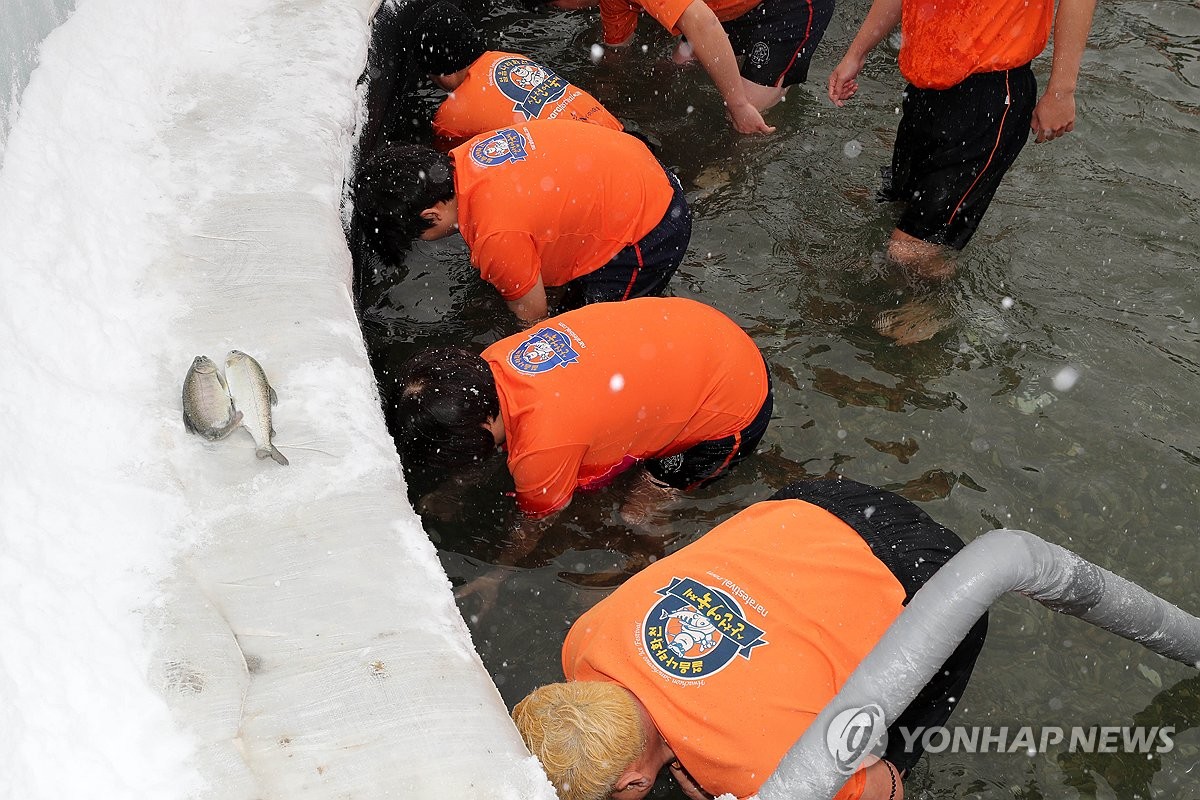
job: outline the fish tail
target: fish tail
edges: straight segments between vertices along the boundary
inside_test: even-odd
[[[289,463],[288,459],[272,444],[268,444],[266,447],[258,448],[256,454],[258,458],[263,459],[270,457],[280,465],[287,466]]]

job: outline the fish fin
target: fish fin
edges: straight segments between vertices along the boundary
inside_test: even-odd
[[[269,396],[271,405],[278,405],[278,397],[276,392],[272,386],[268,385]]]
[[[186,429],[190,433],[196,434],[198,432],[196,428],[185,410],[182,414],[183,421]]]
[[[256,449],[256,456],[260,459],[264,459],[269,457],[276,461],[279,465],[287,466],[289,463],[288,459],[271,443],[266,447]]]

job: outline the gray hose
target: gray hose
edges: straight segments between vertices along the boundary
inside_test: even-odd
[[[826,740],[831,722],[838,718],[840,723],[860,709],[859,721],[875,722],[877,731],[898,717],[960,643],[972,626],[996,599],[1009,591],[1023,594],[1059,612],[1075,616],[1138,643],[1159,654],[1194,667],[1200,667],[1200,620],[1135,584],[1097,566],[1064,549],[1024,531],[1001,529],[984,534],[955,555],[914,595],[910,603],[788,753],[757,794],[760,800],[829,800],[849,778],[844,753],[840,762]]]

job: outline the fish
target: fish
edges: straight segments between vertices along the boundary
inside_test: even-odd
[[[256,444],[256,456],[261,459],[269,457],[281,465],[288,465],[289,461],[272,442],[275,432],[272,426],[271,409],[278,401],[276,392],[270,385],[260,364],[252,357],[239,350],[231,350],[226,359],[226,376],[235,407],[243,414],[241,425],[249,431]]]
[[[186,429],[211,441],[219,440],[229,435],[242,423],[243,414],[235,409],[228,387],[215,362],[206,356],[198,355],[194,359],[184,380],[182,392],[183,418]]]

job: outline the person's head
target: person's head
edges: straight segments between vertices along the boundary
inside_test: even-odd
[[[413,39],[416,60],[420,68],[431,76],[443,89],[450,90],[456,87],[461,80],[444,81],[437,78],[455,75],[466,70],[486,51],[483,41],[469,18],[456,6],[444,0],[438,0],[421,14],[414,26]]]
[[[401,457],[407,468],[456,469],[480,462],[489,457],[496,448],[496,440],[489,425],[500,416],[499,400],[493,376],[486,360],[464,349],[450,347],[426,350],[410,359],[403,367],[397,381],[398,394],[393,407],[393,429]]]
[[[430,240],[453,234],[457,223],[457,203],[455,198],[452,163],[448,156],[428,147],[412,145],[388,145],[370,153],[357,168],[354,186],[355,209],[366,237],[387,254],[398,258],[415,238]]]
[[[624,772],[641,757],[646,745],[646,736],[637,702],[629,691],[614,683],[582,681],[545,685],[532,692],[513,709],[512,716],[527,747],[539,760],[562,800],[608,800]]]

